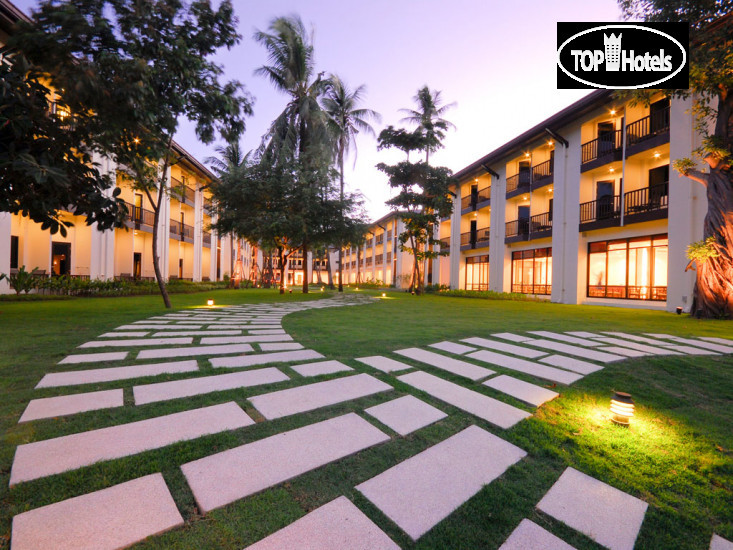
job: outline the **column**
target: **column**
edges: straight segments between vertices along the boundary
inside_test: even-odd
[[[505,276],[507,269],[511,272],[511,251],[504,243],[506,230],[505,222],[506,218],[506,163],[491,166],[498,173],[499,177],[492,181],[491,192],[491,213],[490,218],[489,289],[496,292],[502,292],[511,288],[509,276]]]
[[[12,214],[5,212],[0,212],[0,272],[9,275],[10,273],[11,234],[11,228]],[[12,293],[7,280],[3,279],[0,283],[0,294]]]
[[[203,229],[203,193],[198,184],[196,186],[194,206],[194,238],[193,281],[199,282],[202,280]]]

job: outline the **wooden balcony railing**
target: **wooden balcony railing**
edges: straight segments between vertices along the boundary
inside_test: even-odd
[[[193,205],[195,202],[195,190],[176,178],[171,177],[171,193],[174,198],[180,202],[188,202]]]
[[[528,187],[530,184],[530,171],[526,170],[507,178],[506,189],[507,193],[514,191],[522,187]]]
[[[466,233],[461,233],[460,240],[460,245],[463,247],[471,244],[471,232],[464,232]]]
[[[608,195],[596,200],[583,203],[580,204],[580,224],[604,220],[615,219],[620,217],[620,195],[616,195],[612,196]]]
[[[373,262],[373,258],[371,257],[367,257],[365,261],[365,265],[368,266],[372,266]]]
[[[631,146],[639,143],[647,139],[669,131],[670,123],[670,109],[667,107],[628,125],[626,130],[627,142],[627,146]]]
[[[606,133],[598,138],[592,140],[581,145],[581,161],[583,164],[599,158],[616,151],[620,150],[622,145],[622,130],[614,130],[616,131]]]
[[[668,181],[664,183],[628,192],[624,194],[624,211],[625,215],[631,215],[641,213],[665,210],[668,208]]]

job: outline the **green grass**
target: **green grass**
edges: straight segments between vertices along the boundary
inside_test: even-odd
[[[559,391],[562,397],[541,407],[533,417],[508,430],[500,430],[353,360],[362,355],[384,354],[399,348],[506,331],[544,330],[618,330],[636,333],[663,332],[684,336],[733,336],[730,322],[704,321],[657,311],[429,296],[391,292],[371,305],[305,311],[286,316],[284,326],[297,342],[392,384],[396,391],[265,423],[245,399],[250,396],[307,382],[285,366],[290,382],[136,407],[132,406],[132,385],[185,378],[186,374],[66,388],[32,389],[44,373],[62,369],[54,365],[80,344],[122,324],[165,312],[156,296],[38,302],[0,303],[0,370],[2,441],[0,452],[1,547],[9,542],[11,516],[26,510],[96,490],[151,473],[162,472],[187,525],[140,544],[139,548],[243,548],[343,493],[404,548],[498,548],[523,517],[530,518],[580,549],[600,548],[589,539],[534,509],[538,502],[568,465],[647,501],[650,506],[640,532],[637,548],[707,548],[713,531],[733,540],[733,356],[642,358],[615,363]],[[361,414],[364,408],[410,392],[449,413],[449,418],[402,438],[369,417],[369,421],[394,437],[390,441],[324,467],[263,492],[202,516],[180,470],[180,464],[235,446],[351,411]],[[527,450],[528,456],[458,509],[415,544],[353,487],[473,423]],[[12,457],[18,444],[136,420],[227,401],[235,401],[258,421],[255,426],[211,436],[7,488]],[[18,425],[16,421],[31,398],[124,387],[126,407]],[[249,290],[172,296],[175,309],[203,305],[210,295],[218,305],[323,298],[323,293],[278,295],[274,290]],[[614,389],[631,392],[638,406],[631,429],[618,428],[608,420],[609,397]],[[493,390],[424,366],[429,371],[522,408],[529,408]],[[201,376],[214,372],[201,361]],[[358,291],[378,297],[382,292]],[[510,375],[533,381],[517,372]]]

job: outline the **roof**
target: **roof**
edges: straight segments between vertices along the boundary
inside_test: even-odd
[[[572,121],[584,115],[607,102],[612,96],[613,90],[596,90],[536,125],[525,132],[464,168],[455,173],[454,177],[460,180],[472,175],[478,170],[485,171],[484,165],[490,165],[494,162],[523,149],[528,143],[547,136],[547,129],[555,131]]]
[[[212,180],[218,179],[209,169],[188,152],[179,144],[173,140],[172,148],[177,154],[181,155],[182,159],[192,166],[196,170],[206,177]]]

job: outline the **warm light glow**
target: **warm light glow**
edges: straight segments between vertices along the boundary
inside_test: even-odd
[[[357,287],[354,289],[357,291],[360,289]]]
[[[548,193],[552,193],[553,191],[553,187],[549,187],[548,192]]]
[[[478,213],[476,212],[474,212],[473,216],[476,217],[478,216]]]
[[[208,299],[207,302],[207,306],[214,306],[214,300],[212,299]]]
[[[480,180],[477,178],[475,178],[475,182],[478,182]]]
[[[140,143],[140,139],[136,137],[136,138],[133,139],[133,141],[135,144],[139,144]]]
[[[525,152],[525,157],[528,157],[526,158],[530,157],[530,153],[529,152]]]
[[[551,140],[550,140],[547,142],[548,146],[552,146],[553,145],[553,141]]]
[[[614,173],[615,172],[615,168],[610,168],[609,171],[610,173]]]
[[[323,292],[324,292],[324,287],[321,287],[320,291]]]
[[[634,416],[634,403],[629,393],[621,392],[616,391],[611,401],[610,410],[612,414],[612,420],[613,422],[621,425],[628,426],[630,422],[630,418]]]
[[[523,198],[523,202],[524,201],[528,200],[528,196],[524,196]]]
[[[136,230],[135,229],[133,233],[136,237],[138,235],[138,231]]]
[[[660,158],[661,154],[659,152],[655,152],[653,156],[656,159]]]
[[[386,293],[382,293],[382,297],[386,297]]]
[[[616,114],[616,110],[614,109],[613,108],[610,112],[610,113],[612,116]]]

